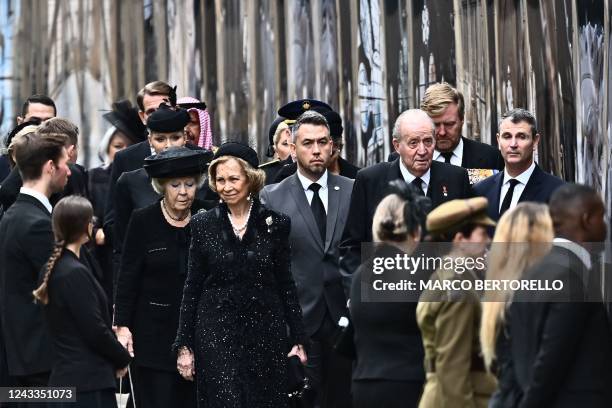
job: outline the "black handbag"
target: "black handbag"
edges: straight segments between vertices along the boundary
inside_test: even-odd
[[[304,368],[298,356],[293,356],[289,358],[288,371],[288,394],[291,408],[309,408],[314,407],[315,397],[310,380],[307,376]]]

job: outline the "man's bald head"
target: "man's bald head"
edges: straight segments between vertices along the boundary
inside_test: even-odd
[[[590,187],[579,184],[569,183],[562,186],[555,191],[551,197],[549,205],[550,213],[553,222],[556,235],[570,240],[576,242],[601,242],[605,240],[606,234],[606,227],[604,219],[605,208],[602,200],[597,191]]]

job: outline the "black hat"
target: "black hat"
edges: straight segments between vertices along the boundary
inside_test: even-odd
[[[182,131],[189,122],[190,121],[190,117],[187,111],[183,109],[174,109],[162,102],[157,110],[150,115],[147,120],[147,126],[151,131],[156,132],[166,133]]]
[[[327,121],[330,129],[330,134],[331,138],[335,140],[340,138],[341,140],[343,132],[342,119],[338,113],[332,110],[321,113]]]
[[[201,149],[191,149],[184,147],[173,147],[146,158],[144,164],[144,168],[151,178],[161,178],[180,177],[196,175],[204,173],[212,157],[212,152]]]
[[[268,157],[272,157],[274,154],[274,136],[279,125],[284,122],[286,121],[286,119],[282,117],[277,117],[272,123],[269,129],[269,133],[268,135],[269,141],[269,145],[266,154]]]
[[[112,111],[105,113],[103,117],[125,135],[133,143],[137,143],[146,139],[147,135],[146,128],[139,117],[137,108],[133,107],[129,100],[120,100],[112,104]]]
[[[226,142],[219,147],[214,155],[214,160],[222,156],[231,156],[243,159],[248,163],[254,168],[258,168],[259,164],[259,160],[256,152],[250,147],[242,143],[236,142]]]
[[[38,118],[30,118],[29,120],[21,123],[11,130],[7,136],[5,143],[6,148],[10,145],[13,138],[16,135],[23,129],[28,126],[37,126],[41,124],[43,122]]]
[[[300,115],[309,110],[313,110],[322,113],[326,111],[331,111],[332,109],[329,105],[323,102],[317,100],[311,99],[303,99],[290,102],[283,106],[278,110],[278,115],[283,117],[287,119],[296,120]]]

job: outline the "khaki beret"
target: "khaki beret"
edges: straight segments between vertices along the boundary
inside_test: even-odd
[[[459,228],[467,224],[475,224],[485,226],[495,226],[496,224],[492,219],[487,216],[487,208],[488,202],[486,198],[481,197],[466,199],[457,199],[444,203],[437,207],[428,214],[426,222],[427,231],[432,234],[439,234]]]

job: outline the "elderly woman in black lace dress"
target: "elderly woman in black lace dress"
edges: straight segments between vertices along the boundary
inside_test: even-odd
[[[290,218],[265,208],[258,200],[258,193],[264,182],[262,171],[257,169],[258,161],[255,151],[241,143],[226,143],[220,147],[209,167],[209,182],[212,189],[218,193],[222,201],[217,208],[193,217],[191,222],[192,232],[188,271],[180,313],[179,329],[174,347],[178,351],[177,368],[183,377],[197,380],[198,406],[207,408],[224,407],[272,407],[279,408],[288,406],[287,388],[286,384],[288,357],[296,354],[304,364],[306,357],[303,346],[305,339],[301,311],[290,269],[290,249],[288,243]]]

